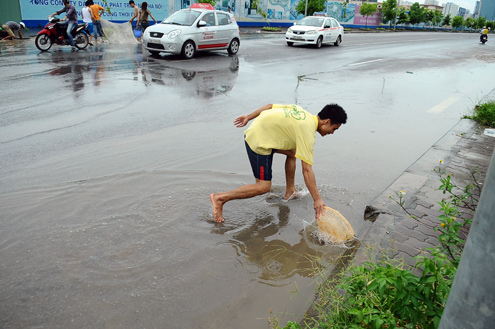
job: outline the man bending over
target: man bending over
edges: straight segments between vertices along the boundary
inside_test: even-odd
[[[251,120],[255,119],[245,132],[245,144],[255,179],[255,183],[242,186],[231,191],[210,194],[210,197],[216,222],[224,222],[223,207],[225,203],[232,200],[249,198],[269,192],[271,187],[272,173],[272,161],[274,152],[286,155],[285,167],[286,185],[285,199],[289,199],[295,192],[295,180],[296,158],[300,159],[302,164],[302,171],[305,183],[314,201],[315,217],[318,221],[320,214],[324,215],[324,203],[319,193],[312,167],[316,131],[322,136],[334,133],[339,127],[347,122],[347,114],[338,104],[327,104],[317,115],[313,115],[296,105],[267,104],[251,113],[234,119],[234,124],[238,127],[244,127]]]

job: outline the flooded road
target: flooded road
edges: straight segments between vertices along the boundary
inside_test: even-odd
[[[282,322],[299,319],[312,301],[319,264],[329,264],[346,250],[335,246],[321,246],[313,241],[314,213],[310,195],[286,203],[280,200],[284,192],[283,157],[274,158],[273,190],[267,195],[226,204],[224,224],[213,224],[209,194],[238,187],[253,180],[243,143],[243,129],[233,127],[233,119],[268,103],[296,103],[315,114],[327,103],[337,102],[347,110],[350,120],[334,135],[316,139],[314,172],[325,204],[339,210],[351,223],[359,239],[369,225],[362,220],[365,206],[443,135],[493,87],[494,64],[492,43],[480,48],[474,35],[402,33],[398,34],[347,35],[341,47],[287,47],[282,37],[243,40],[238,56],[230,57],[224,52],[202,54],[187,62],[173,56],[151,57],[139,46],[107,45],[73,53],[61,46],[41,55],[35,47],[33,39],[0,44],[0,75],[3,81],[0,132],[0,328],[267,328],[269,317],[275,315]],[[295,183],[302,192],[305,188],[299,162]]]

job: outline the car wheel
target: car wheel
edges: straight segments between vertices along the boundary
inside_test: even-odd
[[[293,46],[294,43],[292,42],[287,42],[288,47],[289,46]]]
[[[323,39],[323,37],[321,36],[317,39],[316,44],[316,48],[321,48]]]
[[[183,58],[189,59],[193,58],[195,53],[195,46],[193,42],[192,41],[188,41],[184,43],[181,54]]]
[[[182,73],[183,78],[188,81],[192,80],[195,77],[196,73],[195,71],[189,71],[183,70]]]
[[[339,46],[341,42],[341,37],[340,34],[334,44],[335,46]]]
[[[232,40],[227,50],[230,55],[234,55],[238,52],[240,44],[238,39],[236,38]]]

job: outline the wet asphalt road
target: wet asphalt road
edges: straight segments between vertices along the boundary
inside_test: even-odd
[[[39,326],[71,328],[120,327],[190,327],[215,328],[241,328],[264,327],[271,308],[280,320],[298,319],[310,301],[314,287],[307,260],[297,258],[303,253],[331,259],[341,254],[341,248],[316,246],[306,232],[313,218],[311,196],[287,204],[277,199],[284,187],[283,158],[275,158],[273,188],[271,195],[229,203],[225,208],[226,224],[213,225],[208,195],[253,181],[242,143],[242,130],[232,126],[234,118],[267,103],[295,103],[316,114],[326,103],[337,102],[347,110],[350,120],[334,135],[316,139],[314,170],[323,199],[349,219],[358,238],[365,224],[362,219],[364,207],[441,137],[493,89],[495,60],[493,43],[479,45],[475,34],[407,32],[346,35],[341,47],[287,47],[282,35],[243,38],[238,56],[227,56],[226,51],[201,54],[188,62],[170,54],[152,58],[140,45],[104,45],[72,53],[69,47],[54,47],[49,53],[39,53],[32,39],[0,44],[0,74],[3,80],[0,131],[0,226],[1,326],[16,328]],[[299,168],[295,182],[302,191],[305,186]],[[290,299],[295,283],[301,296]]]

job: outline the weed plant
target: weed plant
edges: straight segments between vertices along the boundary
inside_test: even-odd
[[[495,101],[490,101],[485,103],[479,104],[475,106],[473,115],[469,116],[464,116],[463,118],[471,119],[483,125],[490,127],[495,128]]]
[[[471,221],[471,213],[475,211],[481,192],[481,187],[476,176],[477,171],[470,170],[472,182],[461,188],[446,171],[442,159],[434,171],[438,174],[441,184],[438,189],[446,196],[439,202],[440,212],[438,217],[440,224],[436,229],[440,232],[439,243],[436,247],[423,249],[421,254],[415,257],[416,263],[413,269],[401,260],[396,260],[383,255],[378,259],[370,256],[370,260],[359,266],[351,266],[344,270],[332,280],[325,280],[318,287],[318,297],[313,304],[319,316],[304,319],[302,325],[289,321],[283,329],[292,329],[311,328],[315,329],[346,328],[403,328],[426,329],[438,327],[454,278]],[[405,191],[396,193],[397,199],[390,197],[412,218],[419,220],[409,213],[404,204]]]
[[[273,27],[265,26],[267,27],[262,27],[262,28],[263,31],[278,32],[282,30],[278,27]]]

